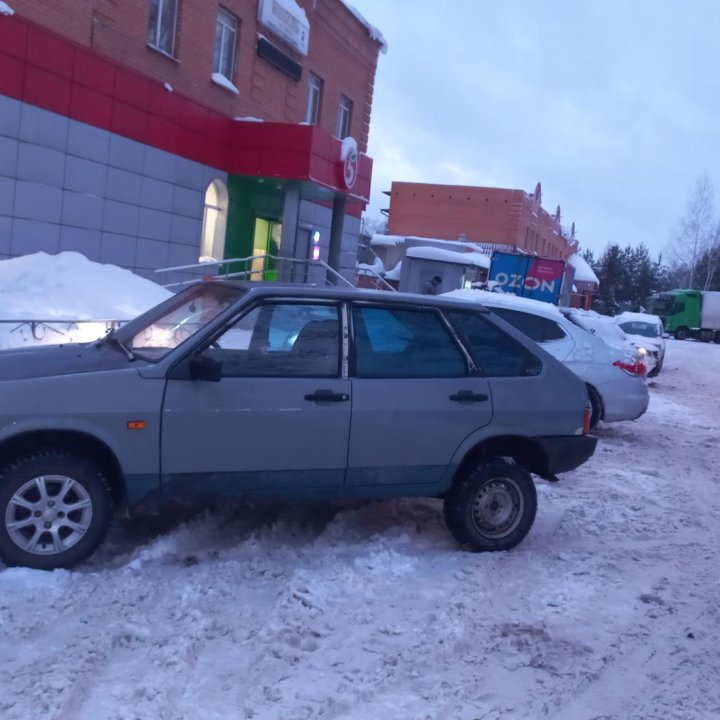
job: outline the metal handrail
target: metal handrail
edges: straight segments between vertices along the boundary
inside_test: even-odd
[[[287,263],[305,266],[309,268],[315,266],[323,268],[328,273],[350,287],[355,287],[352,283],[322,260],[301,259],[267,254],[249,256],[241,258],[231,258],[223,260],[214,260],[179,266],[156,269],[155,273],[179,272],[190,270],[198,270],[211,267],[218,268],[222,266],[229,268],[232,264],[243,263],[248,264],[259,261],[271,260],[275,261],[280,265]],[[261,280],[269,270],[265,267],[258,269],[250,268],[234,272],[223,272],[217,277],[228,278],[241,278],[252,279],[254,275],[260,275]],[[169,283],[163,287],[177,287],[197,282],[197,278]],[[327,285],[327,276],[325,280]]]

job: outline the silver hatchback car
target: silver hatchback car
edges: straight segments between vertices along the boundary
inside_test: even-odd
[[[48,569],[71,566],[86,559],[103,540],[115,510],[159,512],[175,500],[211,495],[271,494],[282,497],[353,497],[442,496],[447,525],[458,542],[473,550],[505,550],[518,544],[528,532],[536,514],[536,494],[531,472],[546,479],[579,466],[593,454],[597,439],[587,434],[590,412],[584,382],[521,333],[475,305],[440,298],[361,291],[207,281],[193,285],[95,343],[8,351],[0,354],[0,557],[6,564]]]

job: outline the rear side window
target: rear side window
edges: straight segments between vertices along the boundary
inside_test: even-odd
[[[468,372],[465,357],[438,314],[431,310],[413,310],[383,307],[354,307],[352,313],[355,342],[355,376],[362,378],[432,378],[465,376]]]
[[[490,377],[525,376],[539,374],[542,368],[542,362],[523,346],[482,316],[467,312],[449,312],[448,316],[455,327],[459,336],[469,350],[474,361],[483,374]]]
[[[545,342],[564,339],[566,334],[559,324],[549,319],[532,314],[506,308],[491,308],[493,312],[535,341],[538,342]]]

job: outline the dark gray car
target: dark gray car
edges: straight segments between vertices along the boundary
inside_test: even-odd
[[[87,558],[103,540],[115,510],[159,512],[175,500],[202,495],[270,494],[285,497],[354,497],[443,496],[447,525],[456,540],[473,550],[503,550],[515,546],[528,534],[536,513],[536,495],[531,473],[547,478],[579,466],[592,455],[597,439],[588,435],[589,409],[584,383],[524,335],[478,306],[442,298],[363,291],[208,282],[191,286],[96,343],[0,352],[0,557],[6,564],[48,569],[71,566]]]

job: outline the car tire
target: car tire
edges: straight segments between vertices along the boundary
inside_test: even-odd
[[[680,340],[687,340],[689,333],[687,328],[683,326],[676,329],[674,335],[675,339]]]
[[[504,459],[494,458],[476,465],[458,479],[446,496],[444,502],[444,514],[447,527],[457,542],[475,552],[508,550],[519,544],[527,535],[534,521],[537,508],[537,495],[532,475],[519,466]]]
[[[0,472],[0,558],[7,566],[23,566],[36,569],[49,570],[72,567],[88,558],[97,548],[106,536],[112,518],[113,504],[109,484],[98,467],[87,458],[57,449],[23,454],[5,466]]]
[[[590,429],[594,429],[603,417],[603,404],[602,399],[598,391],[590,384],[586,384],[588,395],[591,405]]]

